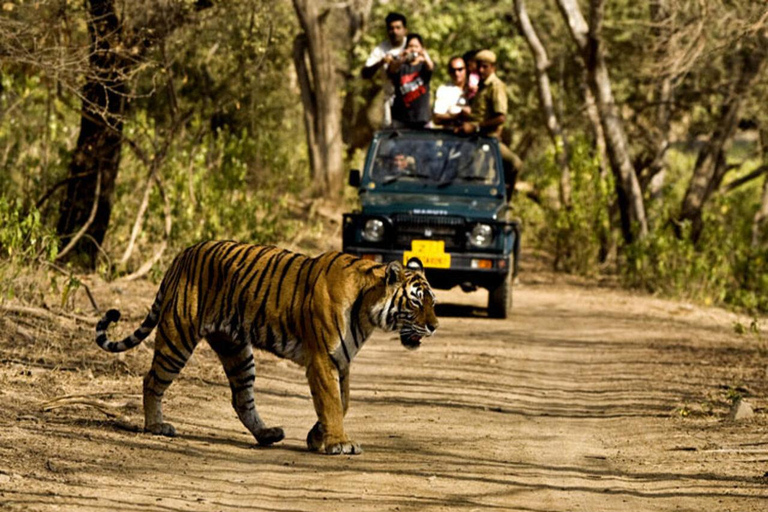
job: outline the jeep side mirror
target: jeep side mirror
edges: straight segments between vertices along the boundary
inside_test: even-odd
[[[356,169],[350,170],[348,184],[353,187],[359,188],[361,183],[361,175],[360,170]]]

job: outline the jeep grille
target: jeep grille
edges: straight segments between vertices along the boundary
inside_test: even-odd
[[[415,239],[420,240],[443,240],[445,244],[445,250],[463,249],[465,240],[465,221],[460,217],[421,215],[401,214],[394,214],[392,218],[395,234],[394,240],[395,248],[409,250],[411,246],[411,241]]]

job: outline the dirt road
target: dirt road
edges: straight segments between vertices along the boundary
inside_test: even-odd
[[[172,440],[129,431],[141,421],[139,398],[141,378],[151,359],[150,347],[142,347],[118,359],[95,348],[87,322],[73,317],[58,325],[20,312],[8,315],[0,343],[0,510],[271,511],[410,511],[479,510],[570,511],[765,510],[768,499],[768,374],[765,339],[734,333],[735,315],[583,284],[568,284],[546,276],[526,275],[515,291],[515,313],[509,322],[483,318],[483,294],[441,293],[441,329],[418,352],[405,351],[391,335],[375,334],[352,365],[352,398],[346,429],[366,450],[361,456],[328,457],[306,452],[304,439],[315,418],[302,370],[265,354],[259,360],[256,397],[263,418],[286,429],[286,440],[272,448],[257,449],[231,409],[225,378],[211,350],[203,345],[166,396],[166,415],[180,435]],[[126,288],[114,284],[93,287],[99,303],[118,303],[128,316],[118,329],[127,333],[152,301],[155,286],[145,283]],[[749,394],[757,416],[742,422],[727,421],[729,398],[736,393]],[[44,413],[45,401],[70,394],[92,395]],[[113,419],[91,406],[109,404],[128,419]],[[14,325],[32,336],[28,340],[13,331]]]

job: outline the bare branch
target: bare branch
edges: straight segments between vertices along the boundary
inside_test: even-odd
[[[515,6],[520,28],[534,57],[541,109],[544,116],[546,126],[554,145],[556,157],[560,170],[560,184],[559,191],[562,204],[568,209],[571,205],[571,186],[568,151],[563,132],[555,112],[549,78],[547,70],[550,65],[546,50],[540,40],[528,14],[524,0],[515,0]]]
[[[156,174],[154,178],[164,202],[164,209],[165,225],[164,238],[160,246],[149,260],[142,265],[138,270],[133,273],[123,277],[122,280],[129,281],[137,279],[145,275],[162,256],[167,247],[171,232],[172,226],[172,218],[170,201],[159,178]]]
[[[723,186],[722,193],[727,193],[732,191],[760,177],[768,172],[768,165],[763,165],[744,176],[736,179]]]
[[[96,185],[93,204],[90,214],[87,220],[80,229],[70,240],[66,247],[60,251],[56,258],[57,261],[61,259],[72,250],[80,239],[81,239],[95,219],[101,193],[101,172],[96,171]]]

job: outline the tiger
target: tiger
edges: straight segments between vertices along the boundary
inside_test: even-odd
[[[254,396],[256,371],[253,348],[261,349],[304,366],[317,418],[306,439],[308,450],[334,455],[362,453],[360,445],[347,436],[342,421],[349,407],[350,364],[376,327],[389,332],[397,331],[402,345],[410,350],[419,348],[423,338],[433,335],[438,326],[435,310],[436,300],[420,261],[414,257],[404,265],[398,261],[380,263],[339,252],[328,252],[312,257],[273,246],[263,246],[227,241],[206,241],[184,249],[176,256],[163,278],[149,313],[134,332],[120,341],[109,341],[107,327],[120,319],[120,311],[111,308],[96,325],[96,342],[101,349],[110,352],[122,352],[137,346],[157,328],[152,364],[143,381],[144,431],[155,435],[176,436],[175,426],[164,421],[162,407],[164,393],[183,368],[201,339],[206,339],[223,365],[231,391],[231,402],[241,422],[261,446],[268,446],[285,439],[282,427],[267,427],[257,411]]]

